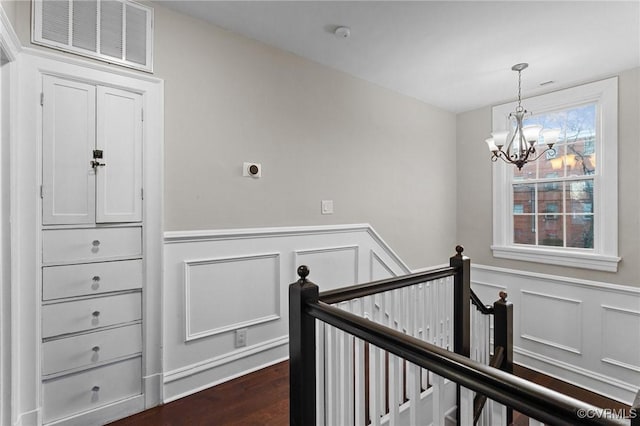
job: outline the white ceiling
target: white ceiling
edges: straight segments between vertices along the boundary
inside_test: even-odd
[[[518,75],[510,69],[513,64],[526,61],[531,65],[523,74],[523,97],[611,75],[620,71],[640,66],[640,0],[622,1],[298,1],[165,1],[160,4],[172,9],[207,20],[219,26],[388,88],[450,111],[459,112],[515,99]],[[351,27],[351,37],[342,40],[332,33],[340,25]],[[550,80],[556,82],[541,88],[540,83]]]

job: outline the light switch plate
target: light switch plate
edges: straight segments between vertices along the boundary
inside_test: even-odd
[[[322,200],[321,203],[321,214],[326,215],[333,214],[334,211],[333,200]]]

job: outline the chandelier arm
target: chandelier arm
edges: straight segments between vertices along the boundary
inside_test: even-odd
[[[535,161],[539,159],[542,155],[550,151],[556,152],[555,148],[551,147],[548,147],[543,151],[536,157],[527,161]]]
[[[511,160],[509,156],[503,151],[498,151],[498,152],[495,156],[496,160],[493,161],[497,161],[497,158],[499,158],[508,164],[515,164],[515,162]]]

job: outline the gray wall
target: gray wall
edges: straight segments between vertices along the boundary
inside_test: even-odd
[[[412,267],[445,262],[455,243],[455,158],[429,155],[433,152],[447,152],[455,146],[455,115],[292,55],[162,8],[156,8],[156,74],[165,79],[166,101],[166,229],[173,230],[270,226],[309,225],[369,222]],[[240,176],[243,161],[261,162],[264,176],[257,180]],[[320,214],[321,199],[334,199],[335,214],[327,217]]]
[[[491,170],[492,166],[484,139],[491,135],[492,107],[487,107],[459,114],[457,118],[457,236],[457,240],[465,246],[465,253],[471,257],[473,262],[486,265],[572,277],[633,286],[639,286],[640,266],[640,188],[640,170],[638,166],[640,159],[640,109],[639,105],[640,91],[640,67],[619,74],[619,162],[619,254],[622,258],[617,273],[612,273],[493,258],[490,246],[492,242],[492,179]]]
[[[447,262],[455,244],[455,158],[450,154],[455,146],[455,115],[301,58],[172,11],[154,2],[155,24],[154,74],[165,81],[165,230],[187,230],[351,223],[370,223],[403,260],[415,268]],[[18,21],[16,30],[23,44],[29,44],[29,2],[17,4]],[[263,164],[263,177],[257,180],[240,177],[243,161],[254,161]],[[334,200],[335,215],[320,215],[320,204],[323,199]],[[434,156],[435,151],[449,154]]]

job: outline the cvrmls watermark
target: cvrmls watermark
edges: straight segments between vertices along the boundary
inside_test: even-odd
[[[636,409],[601,409],[588,409],[582,408],[577,410],[577,417],[584,419],[584,418],[591,419],[634,419],[639,416],[640,416],[640,412],[636,412]]]

